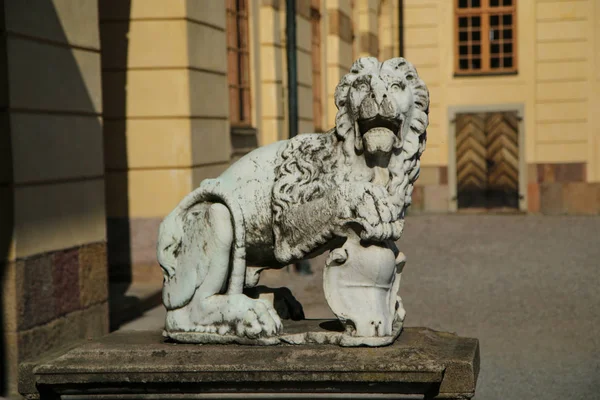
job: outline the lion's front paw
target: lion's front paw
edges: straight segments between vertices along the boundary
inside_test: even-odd
[[[244,295],[234,295],[229,299],[228,304],[236,310],[231,310],[236,316],[232,322],[235,322],[235,333],[239,336],[245,336],[249,338],[267,337],[278,334],[282,331],[283,327],[280,319],[272,305],[263,299],[252,299]]]

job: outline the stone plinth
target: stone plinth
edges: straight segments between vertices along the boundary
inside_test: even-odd
[[[119,395],[111,398],[189,398],[320,398],[343,397],[350,394],[355,398],[427,398],[461,399],[473,397],[479,368],[479,347],[477,339],[459,337],[453,334],[434,331],[426,328],[406,328],[393,345],[379,348],[343,348],[331,345],[287,345],[265,346],[176,344],[165,340],[160,331],[139,331],[117,332],[68,351],[62,355],[49,358],[35,365],[22,364],[20,388],[22,394],[33,397],[39,392],[42,398],[53,399],[65,394],[82,395]],[[313,328],[324,323],[321,319],[287,323],[288,325],[303,324]]]

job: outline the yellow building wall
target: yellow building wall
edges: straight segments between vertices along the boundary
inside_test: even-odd
[[[260,86],[254,90],[253,103],[260,111],[256,114],[261,117],[257,123],[260,145],[266,145],[280,140],[287,132],[287,126],[285,120],[285,110],[286,104],[284,92],[285,62],[285,49],[282,42],[285,31],[285,19],[282,19],[284,4],[277,0],[270,2],[260,2],[259,6],[257,0],[252,0],[254,9],[259,11],[251,21],[251,26],[258,26],[258,38],[252,41],[250,51],[259,59],[253,65],[258,71],[259,76],[257,80]]]
[[[535,92],[536,121],[535,159],[536,163],[569,162],[592,162],[591,155],[588,151],[591,127],[590,123],[591,77],[593,54],[590,47],[592,15],[592,1],[566,1],[555,3],[536,1],[535,17],[536,25],[535,79],[536,83]]]
[[[398,0],[320,0],[321,24],[322,93],[324,130],[334,126],[337,109],[334,102],[335,87],[343,76],[348,72],[356,56],[373,56],[377,57],[385,52],[389,58],[398,54]],[[251,40],[254,45],[256,61],[253,65],[259,70],[257,80],[261,86],[255,90],[254,102],[260,110],[260,119],[256,124],[259,134],[259,144],[265,145],[288,137],[287,126],[287,73],[285,28],[286,24],[285,2],[279,0],[265,1],[252,0],[253,8],[257,10],[257,17],[252,18],[251,23],[258,27],[257,32],[258,40]],[[310,0],[301,0],[296,2],[299,127],[299,133],[314,132],[314,125],[312,102],[312,62],[310,6]],[[380,38],[383,33],[385,39]]]
[[[516,75],[496,76],[454,77],[454,2],[446,0],[404,0],[405,57],[416,66],[419,73],[429,87],[431,99],[427,149],[422,158],[422,166],[447,166],[450,152],[448,136],[450,123],[448,109],[454,106],[490,106],[505,104],[523,105],[524,109],[525,159],[527,164],[584,162],[588,164],[587,181],[598,181],[598,130],[592,122],[599,108],[597,90],[599,72],[597,66],[598,46],[594,47],[594,40],[598,41],[598,4],[592,0],[534,1],[517,1],[518,71]]]
[[[590,55],[591,59],[591,67],[589,73],[591,83],[589,86],[590,94],[589,113],[590,111],[589,135],[590,145],[588,149],[589,165],[589,173],[588,177],[590,181],[596,182],[600,181],[600,3],[597,1],[591,3],[591,10],[589,14],[589,19],[588,28],[592,33],[590,37],[591,47],[592,51]]]
[[[104,121],[108,228],[111,266],[121,266],[127,276],[128,264],[133,265],[133,279],[159,281],[162,273],[156,264],[155,252],[158,224],[176,206],[178,202],[204,179],[217,176],[229,165],[231,153],[227,72],[226,14],[224,2],[208,2],[204,5],[192,0],[173,0],[167,8],[162,0],[135,0],[126,3],[101,1],[100,27],[102,47],[103,87],[105,115]]]
[[[329,0],[325,1],[326,11],[325,19],[327,20],[327,39],[324,44],[326,48],[325,50],[327,67],[326,73],[327,77],[326,84],[326,96],[323,97],[325,103],[327,119],[327,127],[333,127],[335,124],[335,117],[337,110],[334,100],[335,87],[340,80],[348,71],[353,61],[353,40],[352,21],[353,11],[350,0]]]

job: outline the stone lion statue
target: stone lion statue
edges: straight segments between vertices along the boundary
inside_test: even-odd
[[[380,62],[374,58],[361,58],[355,62],[336,88],[335,102],[338,109],[335,127],[325,134],[305,134],[256,149],[235,163],[218,178],[203,181],[198,188],[184,198],[162,223],[159,231],[157,256],[164,273],[163,303],[167,309],[166,332],[204,332],[253,338],[277,335],[282,329],[280,318],[270,303],[243,295],[243,289],[257,284],[260,269],[279,268],[338,247],[352,230],[363,241],[383,242],[398,240],[402,234],[405,210],[411,204],[411,194],[420,169],[419,159],[425,148],[429,101],[428,90],[413,66],[402,57]]]

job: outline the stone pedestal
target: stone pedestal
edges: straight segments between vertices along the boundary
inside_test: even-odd
[[[406,328],[393,345],[377,348],[344,348],[332,345],[287,345],[265,346],[176,344],[166,341],[160,331],[139,331],[117,332],[42,361],[21,366],[20,392],[30,398],[54,399],[67,394],[93,398],[115,398],[124,399],[157,398],[167,399],[208,398],[246,399],[255,398],[368,398],[405,399],[422,398],[464,399],[473,397],[479,368],[479,347],[477,339],[459,337],[453,334],[434,331],[426,328]],[[323,326],[323,320],[306,320],[287,324],[299,324]]]

